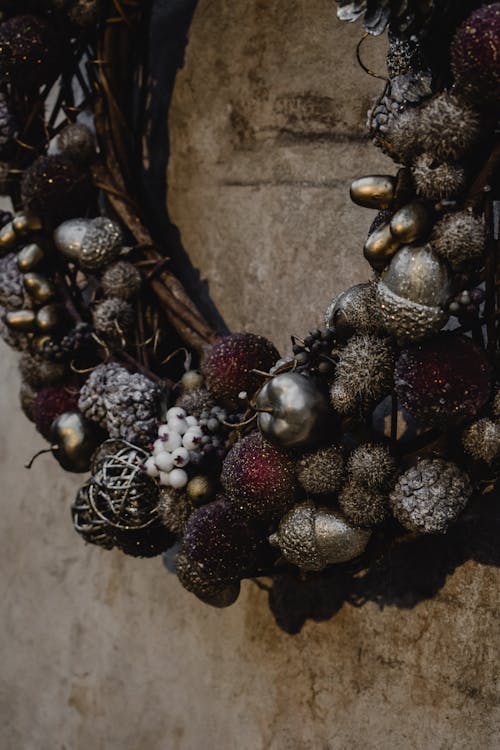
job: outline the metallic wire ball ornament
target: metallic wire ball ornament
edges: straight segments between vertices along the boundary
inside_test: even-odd
[[[57,250],[86,271],[95,271],[110,263],[120,255],[123,238],[121,230],[117,223],[105,217],[98,217],[93,219],[79,218],[67,220],[58,226],[54,232],[54,240]]]
[[[286,561],[306,571],[320,571],[330,565],[344,563],[354,559],[363,553],[371,537],[371,531],[353,526],[338,512],[328,508],[316,507],[312,503],[306,502],[295,507],[284,516],[279,525],[277,532],[269,538],[271,544],[278,547]]]
[[[144,473],[142,466],[148,457],[147,452],[123,440],[122,446],[116,453],[104,457],[98,466],[97,470],[91,478],[88,490],[89,502],[97,516],[114,528],[126,531],[145,529],[158,520],[158,487],[154,481]]]
[[[313,379],[294,373],[283,373],[274,377],[263,386],[256,399],[257,421],[259,429],[265,437],[285,448],[296,448],[310,445],[319,441],[332,413],[326,396]]]
[[[334,329],[337,337],[341,340],[346,340],[357,333],[378,333],[382,327],[382,321],[376,301],[376,285],[373,281],[352,286],[334,298],[325,312],[325,325]]]
[[[77,533],[88,543],[97,545],[109,550],[115,546],[115,541],[112,527],[104,520],[96,514],[91,505],[89,499],[89,483],[80,488],[71,507],[71,514],[74,528]]]
[[[417,341],[432,333],[439,331],[449,318],[445,306],[450,294],[450,275],[444,262],[440,260],[429,245],[416,246],[404,246],[393,258],[387,270],[379,281],[377,287],[377,298],[385,329],[401,341]]]

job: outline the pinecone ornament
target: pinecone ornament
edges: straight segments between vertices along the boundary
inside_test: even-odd
[[[408,35],[413,34],[425,34],[434,22],[443,19],[453,6],[452,0],[337,0],[337,15],[340,20],[353,22],[362,17],[365,30],[372,35],[381,35],[389,25],[392,31]]]
[[[23,307],[25,299],[22,277],[19,271],[17,263],[17,253],[10,253],[0,258],[0,303],[6,310],[15,310]]]
[[[390,496],[390,504],[395,517],[407,530],[423,533],[445,533],[449,524],[456,519],[465,507],[472,493],[472,487],[468,476],[453,463],[440,459],[423,459],[400,476]]]
[[[79,402],[78,406],[83,415],[89,420],[97,423],[101,428],[105,430],[107,426],[106,418],[107,412],[105,397],[108,391],[108,383],[112,383],[115,377],[123,368],[116,363],[101,364],[93,371],[81,389]]]

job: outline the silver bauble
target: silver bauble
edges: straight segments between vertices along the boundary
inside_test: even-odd
[[[259,393],[256,400],[256,408],[258,412],[258,426],[264,436],[270,440],[286,448],[294,448],[312,444],[319,438],[328,418],[330,409],[326,395],[320,389],[314,380],[296,373],[283,373],[276,376],[266,383]]]
[[[377,333],[382,327],[380,312],[376,302],[376,285],[371,282],[354,285],[335,297],[330,304],[325,313],[325,324],[329,327],[335,329],[336,334],[340,339],[345,340],[357,333]]]
[[[393,258],[387,270],[379,281],[377,287],[377,299],[385,329],[401,341],[416,341],[440,330],[448,319],[448,314],[444,308],[450,294],[450,277],[447,267],[432,250],[428,244],[420,246],[404,246]]]
[[[119,225],[115,222],[105,217],[99,217],[92,219],[77,218],[65,221],[54,231],[54,240],[57,250],[76,263],[84,270],[94,271],[106,265],[118,257],[121,252],[122,235]]]
[[[322,570],[329,565],[347,562],[361,555],[365,549],[371,536],[370,531],[356,527],[349,523],[341,513],[327,508],[316,508],[313,504],[306,502],[295,507],[284,516],[276,533],[271,536],[269,541],[273,546],[278,546],[284,558],[290,563],[306,571],[317,571]]]

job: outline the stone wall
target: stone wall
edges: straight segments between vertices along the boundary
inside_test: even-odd
[[[139,562],[116,553],[83,546],[71,529],[68,506],[81,479],[64,474],[49,456],[41,457],[29,473],[22,465],[43,443],[17,408],[16,357],[2,345],[1,523],[2,665],[0,672],[1,748],[16,750],[283,750],[490,749],[498,746],[500,725],[498,681],[498,621],[500,576],[497,569],[469,562],[457,570],[434,598],[409,608],[345,605],[331,620],[308,623],[293,637],[278,628],[267,606],[267,594],[248,581],[236,606],[219,612],[197,603],[156,560]],[[337,24],[332,0],[200,0],[192,26],[185,67],[178,78],[171,115],[170,212],[192,261],[210,281],[209,291],[230,327],[265,333],[285,348],[290,333],[300,333],[316,322],[333,293],[368,275],[360,249],[372,216],[350,204],[347,189],[351,177],[392,167],[363,139],[364,111],[381,82],[362,73],[353,58],[361,30]],[[383,42],[369,42],[364,53],[374,71],[383,72]]]

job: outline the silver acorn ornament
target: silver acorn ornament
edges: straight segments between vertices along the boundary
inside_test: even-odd
[[[386,271],[378,282],[377,291],[377,298],[384,326],[388,332],[401,341],[416,341],[440,330],[449,318],[445,306],[450,294],[450,276],[446,266],[433,251],[429,245],[405,246],[395,255]]]
[[[78,218],[65,221],[54,231],[54,240],[57,250],[81,267],[83,270],[94,271],[108,264],[117,258],[121,253],[121,247],[123,239],[120,227],[117,223],[105,217],[98,217],[93,219]]]
[[[306,571],[321,571],[329,565],[344,563],[354,559],[363,553],[371,537],[371,531],[357,527],[349,523],[342,514],[329,508],[315,507],[312,503],[306,502],[295,507],[282,518],[277,531],[269,540],[272,545],[279,547],[282,555],[290,563]]]
[[[90,467],[91,458],[99,443],[99,432],[80,412],[65,412],[55,419],[51,427],[52,453],[65,471],[80,473],[88,471]]]
[[[331,413],[327,398],[314,380],[300,374],[287,372],[277,375],[265,384],[256,398],[256,409],[258,413],[258,426],[263,435],[270,440],[286,448],[294,448],[314,444],[320,437]]]

